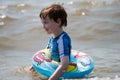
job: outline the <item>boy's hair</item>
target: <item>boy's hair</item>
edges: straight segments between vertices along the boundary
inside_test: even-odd
[[[45,19],[47,16],[51,19],[53,19],[56,23],[58,18],[59,19],[61,20],[61,26],[67,26],[67,14],[64,8],[59,4],[54,4],[50,6],[46,8],[45,8],[41,11],[39,16],[40,16],[41,19]]]

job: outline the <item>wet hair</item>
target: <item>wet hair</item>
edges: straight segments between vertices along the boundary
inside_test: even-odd
[[[61,26],[67,26],[67,14],[65,10],[62,5],[58,4],[54,4],[50,6],[48,6],[48,7],[41,10],[40,15],[39,15],[41,19],[45,19],[47,16],[51,19],[53,19],[56,23],[59,18],[61,21]]]

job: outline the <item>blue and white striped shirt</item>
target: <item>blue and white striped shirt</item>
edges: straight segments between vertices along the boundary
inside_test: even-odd
[[[60,62],[60,58],[64,56],[70,56],[71,50],[71,40],[69,36],[66,32],[64,32],[57,37],[56,38],[50,37],[47,47],[48,48],[50,48],[51,57],[50,55],[51,59],[52,59],[58,62]]]

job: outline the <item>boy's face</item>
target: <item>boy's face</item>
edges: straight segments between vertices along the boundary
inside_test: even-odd
[[[56,31],[59,25],[59,24],[52,19],[50,19],[47,15],[45,19],[41,19],[42,21],[43,27],[48,34],[54,34]]]

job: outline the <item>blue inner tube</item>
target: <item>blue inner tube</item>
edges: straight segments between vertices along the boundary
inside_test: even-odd
[[[93,71],[94,67],[94,63],[92,58],[87,54],[79,51],[73,50],[71,52],[70,58],[70,62],[67,70],[62,76],[62,78],[66,79],[67,77],[67,79],[72,78],[80,78],[85,76],[89,74]],[[49,49],[44,49],[37,52],[37,53],[33,55],[32,62],[32,64],[35,70],[39,73],[45,76],[50,77],[54,72],[56,70],[60,63],[52,60],[50,58],[50,53]]]

